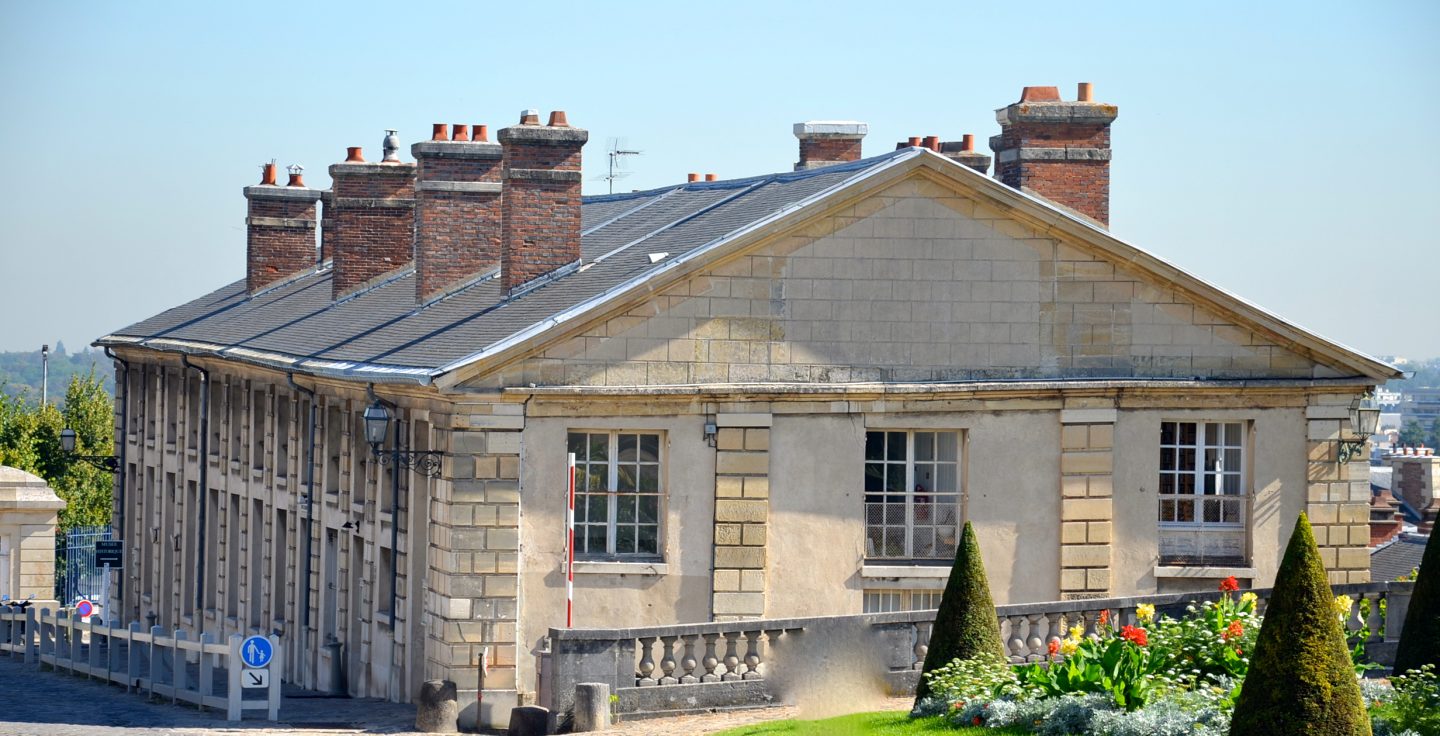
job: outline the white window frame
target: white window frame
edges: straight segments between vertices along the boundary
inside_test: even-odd
[[[1173,467],[1166,469],[1162,456],[1157,477],[1157,498],[1155,510],[1161,543],[1161,564],[1204,565],[1222,561],[1226,564],[1240,564],[1249,558],[1249,530],[1251,515],[1251,423],[1245,420],[1227,419],[1190,419],[1164,418],[1156,435],[1158,451],[1175,453]],[[1192,468],[1181,469],[1180,450],[1190,450],[1196,453]],[[1192,502],[1191,520],[1177,520],[1181,510],[1179,502]],[[1228,450],[1238,451],[1240,467],[1226,467],[1225,457]],[[1193,443],[1182,443],[1183,425],[1195,425],[1195,434]],[[1214,504],[1223,520],[1206,521],[1206,507]],[[1166,476],[1176,478],[1173,493],[1161,492]],[[1166,444],[1164,436],[1167,423],[1175,425],[1173,441]],[[1181,478],[1189,478],[1191,493],[1179,493]],[[1238,436],[1233,442],[1226,436],[1227,427],[1238,427]],[[1213,443],[1207,438],[1211,427],[1217,428],[1218,441]],[[1206,478],[1213,478],[1215,492],[1206,492]],[[1173,503],[1170,519],[1164,519],[1167,501]],[[1227,506],[1234,510],[1236,519],[1225,519]],[[1214,450],[1214,462],[1207,462],[1207,450]],[[1227,477],[1232,481],[1233,491],[1225,491]]]
[[[962,519],[964,486],[963,469],[963,434],[961,430],[940,428],[930,429],[871,428],[866,430],[866,444],[870,433],[891,434],[904,434],[906,438],[904,485],[904,507],[905,531],[904,554],[897,556],[885,556],[882,549],[871,549],[871,531],[869,494],[864,488],[864,479],[862,474],[862,498],[864,502],[864,527],[867,561],[903,561],[907,560],[928,561],[953,561],[953,554],[924,557],[915,555],[916,465],[916,434],[936,434],[935,457],[919,464],[953,464],[955,469],[955,489],[944,494],[955,496],[954,511],[953,546],[958,547]],[[939,436],[950,433],[954,439],[954,461],[940,461]],[[877,462],[864,457],[862,448],[862,467]],[[900,463],[887,457],[881,461],[886,466]],[[941,494],[933,489],[924,492],[931,496]],[[938,508],[938,504],[931,503],[932,515]],[[896,526],[882,521],[880,527]],[[931,523],[923,526],[935,526],[939,533],[940,525]],[[888,503],[877,504],[883,509]]]
[[[868,614],[937,609],[944,593],[944,589],[864,589],[862,600],[862,613]]]
[[[571,435],[606,435],[608,443],[606,465],[606,491],[599,492],[582,490],[579,481],[586,467],[593,464],[580,454],[576,456],[577,477],[575,518],[577,546],[576,559],[590,561],[663,562],[666,501],[666,483],[667,439],[664,431],[648,429],[592,429],[574,428],[566,431],[567,450]],[[620,466],[626,464],[619,460],[619,439],[621,435],[653,436],[657,438],[656,460],[653,464],[657,467],[657,489],[653,492],[618,492]],[[616,552],[619,526],[631,525],[637,527],[637,547],[639,523],[639,498],[649,496],[656,497],[655,552]],[[602,552],[581,552],[578,548],[586,527],[599,524],[589,521],[581,497],[606,495],[606,550]],[[637,496],[636,522],[618,522],[618,496]]]

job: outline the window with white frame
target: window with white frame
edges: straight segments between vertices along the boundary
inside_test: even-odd
[[[1245,424],[1240,422],[1191,422],[1165,421],[1161,423],[1158,520],[1161,528],[1161,557],[1163,563],[1201,563],[1240,562],[1244,556],[1244,534],[1246,510]]]
[[[863,606],[863,613],[884,613],[902,611],[938,609],[944,590],[869,589],[864,591]]]
[[[658,558],[660,554],[660,511],[662,492],[662,438],[659,433],[628,431],[573,431],[568,434],[568,451],[576,455],[575,522],[575,549],[577,555],[592,559],[623,558]]]
[[[868,431],[866,435],[864,477],[867,559],[953,559],[957,541],[958,502],[960,490],[959,433],[954,431]]]

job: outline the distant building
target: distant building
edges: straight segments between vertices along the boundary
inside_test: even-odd
[[[1434,387],[1406,389],[1398,407],[1400,415],[1400,426],[1403,427],[1411,421],[1418,422],[1422,428],[1428,432],[1436,420],[1440,418],[1440,388]]]

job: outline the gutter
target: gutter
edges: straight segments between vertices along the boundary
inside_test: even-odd
[[[298,643],[301,654],[302,670],[300,674],[303,681],[305,675],[304,664],[309,662],[308,636],[309,628],[309,594],[311,578],[311,556],[313,548],[313,506],[314,502],[313,489],[315,460],[316,428],[318,417],[318,409],[315,389],[307,389],[297,384],[294,379],[294,372],[286,373],[288,383],[295,391],[307,394],[310,400],[305,481],[305,530],[302,561],[303,589],[298,597],[300,601]]]
[[[117,501],[115,517],[118,517],[118,525],[122,541],[126,536],[126,463],[127,451],[129,390],[128,375],[130,367],[129,362],[120,358],[107,346],[102,348],[105,355],[113,361],[121,364],[121,381],[124,387],[124,396],[120,398],[119,384],[117,384],[117,400],[120,404],[121,424],[117,455],[119,463],[115,481]],[[117,582],[117,595],[122,609],[125,604],[124,592],[125,588],[125,574],[122,570]],[[138,619],[138,603],[136,616]]]
[[[197,622],[197,638],[203,638],[205,620],[203,603],[206,586],[205,566],[206,560],[207,507],[210,490],[208,486],[209,442],[209,401],[210,391],[208,370],[190,362],[187,354],[181,354],[181,361],[186,369],[197,371],[201,378],[200,402],[201,400],[199,436],[200,440],[199,457],[199,506],[197,518],[198,534],[197,538],[196,575],[196,584],[194,604],[195,618]]]

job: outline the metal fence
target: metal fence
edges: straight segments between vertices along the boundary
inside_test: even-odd
[[[113,530],[108,526],[73,527],[62,535],[57,535],[57,556],[55,590],[56,598],[65,604],[71,604],[82,598],[104,605],[110,586],[110,569],[95,565],[95,542],[112,540]]]

